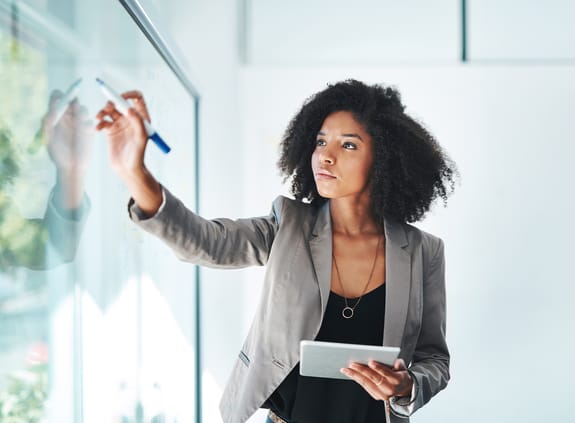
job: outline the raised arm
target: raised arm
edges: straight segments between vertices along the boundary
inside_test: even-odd
[[[135,202],[144,214],[150,216],[154,215],[158,210],[162,202],[162,191],[159,183],[146,167],[144,161],[144,156],[147,143],[147,136],[142,119],[151,121],[142,94],[138,91],[130,91],[121,95],[127,100],[132,101],[133,106],[126,115],[121,114],[112,102],[108,102],[96,117],[98,121],[96,130],[105,130],[107,134],[109,159],[114,169],[123,181]]]
[[[130,208],[130,217],[143,228],[163,240],[181,259],[205,266],[231,268],[266,264],[278,226],[278,214],[281,207],[281,199],[277,200],[269,216],[239,220],[223,219],[207,220],[195,214],[187,208],[155,179],[143,163],[147,140],[143,119],[150,120],[142,95],[137,91],[128,91],[121,96],[132,101],[133,106],[125,116],[110,101],[98,114],[97,130],[105,130],[107,134],[109,158],[112,166],[126,185],[132,197]]]
[[[142,214],[138,207],[132,202],[130,206],[130,216],[139,226],[163,240],[176,254],[180,259],[204,266],[222,268],[236,268],[266,264],[277,232],[285,199],[278,197],[274,202],[270,214],[266,216],[234,220],[223,218],[209,220],[197,215],[191,211],[179,200],[172,195],[167,189],[163,188],[165,201],[159,212],[150,218]]]

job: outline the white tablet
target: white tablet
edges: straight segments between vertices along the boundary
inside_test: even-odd
[[[300,374],[304,376],[309,376],[340,379],[350,379],[339,371],[342,367],[348,367],[351,362],[355,362],[367,364],[371,359],[389,366],[393,365],[400,351],[399,347],[391,347],[353,344],[313,341],[304,341],[300,341]]]

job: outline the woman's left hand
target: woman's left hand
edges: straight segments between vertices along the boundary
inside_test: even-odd
[[[388,400],[392,397],[407,397],[411,396],[413,381],[411,376],[407,370],[405,363],[402,359],[397,359],[391,368],[375,361],[370,361],[367,366],[359,363],[352,363],[349,367],[341,369],[341,372],[358,383],[376,400]]]

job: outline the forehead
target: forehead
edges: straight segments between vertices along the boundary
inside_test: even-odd
[[[343,128],[353,129],[360,130],[365,132],[363,125],[356,120],[352,113],[344,110],[341,110],[336,112],[330,113],[324,120],[321,126],[322,130],[325,129],[331,129],[335,130]]]
[[[348,111],[337,111],[328,115],[323,122],[321,127],[320,132],[348,133],[353,132],[359,134],[360,136],[367,135],[364,126],[357,121],[352,113]]]

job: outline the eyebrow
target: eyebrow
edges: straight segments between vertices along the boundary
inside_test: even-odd
[[[342,134],[342,137],[347,138],[356,138],[363,142],[363,140],[360,135],[359,135],[355,133],[346,133]],[[324,132],[320,131],[319,130],[318,135],[323,136],[327,135]]]

